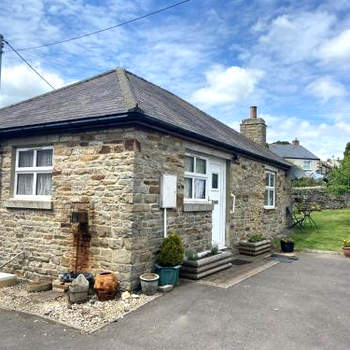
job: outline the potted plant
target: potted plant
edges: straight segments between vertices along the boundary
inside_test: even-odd
[[[271,249],[271,241],[267,239],[264,235],[260,234],[252,234],[245,240],[241,240],[239,243],[239,250],[240,254],[255,256],[263,254],[269,252]]]
[[[283,237],[280,241],[281,251],[286,253],[290,253],[294,251],[294,242],[292,238],[288,237]]]
[[[159,275],[158,275],[154,273],[145,273],[140,276],[142,292],[147,295],[152,295],[156,293],[158,288]]]
[[[163,240],[160,251],[157,257],[156,272],[159,276],[159,285],[161,286],[170,284],[171,285],[179,285],[179,271],[184,259],[184,250],[183,243],[180,237],[177,234],[171,233]]]
[[[343,242],[343,248],[344,256],[346,257],[350,257],[350,239],[345,239]]]

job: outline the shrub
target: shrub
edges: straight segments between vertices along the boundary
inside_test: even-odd
[[[182,265],[184,258],[184,250],[183,243],[180,237],[177,234],[171,233],[163,240],[161,247],[160,253],[158,255],[158,261],[163,267]]]
[[[309,177],[302,177],[304,178],[292,179],[292,186],[295,187],[308,187],[321,186],[325,184],[325,183],[323,179],[316,179]]]
[[[259,242],[265,240],[265,237],[261,234],[253,234],[248,237],[248,242],[254,243],[255,242]]]

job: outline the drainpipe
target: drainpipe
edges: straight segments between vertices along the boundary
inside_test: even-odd
[[[167,208],[164,208],[164,216],[163,214],[164,218],[164,238],[166,238],[167,234]]]

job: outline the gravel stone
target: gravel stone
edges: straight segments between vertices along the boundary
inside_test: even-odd
[[[159,293],[152,296],[147,296],[143,294],[132,294],[129,298],[122,300],[119,293],[116,299],[103,302],[96,300],[94,296],[87,303],[81,304],[74,304],[68,305],[65,293],[53,300],[44,301],[41,303],[34,303],[31,297],[36,294],[40,295],[40,293],[29,293],[26,288],[29,283],[21,281],[16,286],[0,288],[0,307],[16,311],[22,311],[37,315],[46,317],[52,320],[80,329],[82,333],[91,333],[107,323],[113,322],[122,317],[127,313],[136,309],[161,295]]]

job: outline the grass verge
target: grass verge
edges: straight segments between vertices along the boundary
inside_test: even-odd
[[[314,249],[318,250],[341,251],[342,245],[344,239],[350,239],[350,209],[341,209],[337,210],[325,210],[318,212],[313,212],[312,217],[316,222],[319,228],[317,229],[308,224],[303,229],[295,229],[291,235],[295,243],[295,250]],[[280,239],[275,239],[273,243],[274,247],[279,249],[279,243]]]

